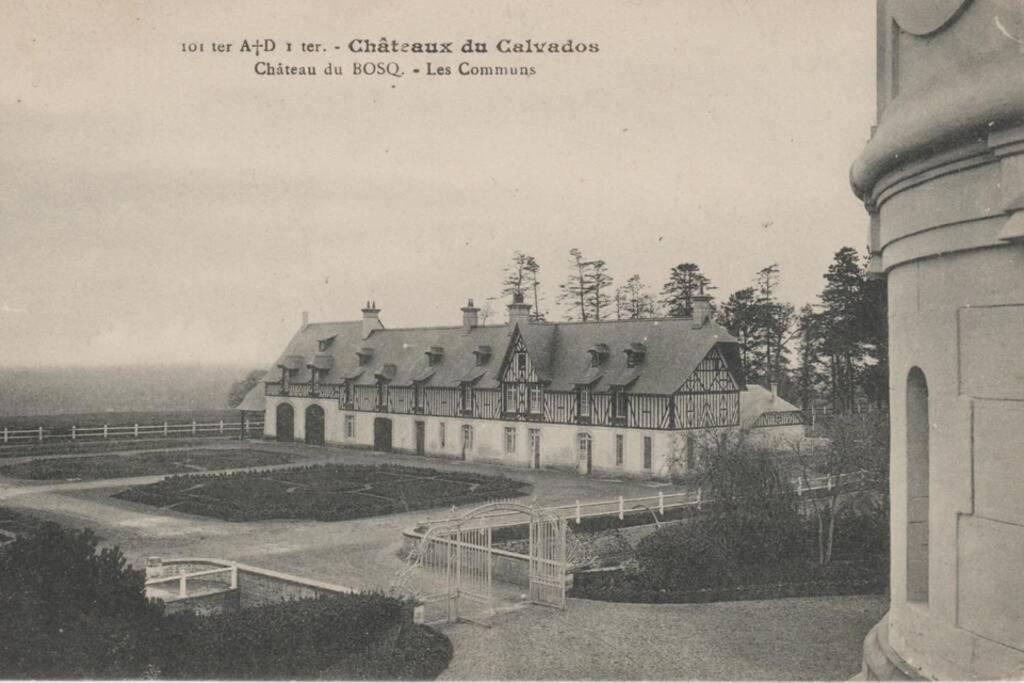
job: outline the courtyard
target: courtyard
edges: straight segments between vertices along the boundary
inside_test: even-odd
[[[687,605],[633,605],[572,599],[566,612],[516,604],[514,597],[501,607],[490,629],[462,623],[445,628],[457,651],[446,677],[453,679],[628,678],[844,679],[858,672],[860,641],[886,608],[882,595]],[[94,528],[106,544],[118,545],[135,566],[143,566],[147,557],[210,557],[236,561],[361,589],[386,590],[406,565],[399,555],[403,531],[427,519],[449,516],[451,509],[422,510],[340,521],[279,520],[228,522],[111,497],[132,487],[152,485],[164,479],[160,474],[67,482],[14,480],[0,477],[0,505],[71,526]],[[506,476],[529,483],[533,491],[520,502],[548,505],[684,490],[661,482],[591,478],[550,470],[523,470],[372,451],[261,442],[258,450],[285,456],[290,464],[270,465],[271,472],[303,465],[393,465],[429,467],[443,473]],[[224,444],[225,454],[252,446]],[[486,658],[470,653],[490,652]]]

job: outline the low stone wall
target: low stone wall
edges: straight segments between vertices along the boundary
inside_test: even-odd
[[[164,597],[165,612],[170,613],[188,610],[204,614],[299,599],[314,598],[355,592],[351,588],[224,560],[207,558],[188,558],[163,561],[159,558],[149,558],[146,569],[147,579],[172,577],[215,569],[228,569],[234,567],[237,573],[237,585],[233,588],[229,586],[203,585],[204,576],[191,581],[200,586],[198,591],[185,597]],[[156,590],[146,592],[155,597],[161,597],[169,591]],[[169,586],[177,588],[172,582]]]
[[[226,589],[215,592],[195,595],[184,598],[173,598],[164,602],[164,614],[174,614],[184,612],[191,612],[201,615],[206,615],[237,610],[239,606],[239,589]]]

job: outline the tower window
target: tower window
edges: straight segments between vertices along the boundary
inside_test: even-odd
[[[906,600],[912,602],[928,603],[929,581],[929,420],[928,390],[925,375],[919,368],[913,367],[908,374],[906,393],[906,464],[907,470],[906,513]]]

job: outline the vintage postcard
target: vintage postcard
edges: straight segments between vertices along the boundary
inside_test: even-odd
[[[0,0],[0,679],[695,680],[997,679],[1024,675],[1022,467],[1024,292],[1024,6],[1015,0],[542,0],[328,1]]]

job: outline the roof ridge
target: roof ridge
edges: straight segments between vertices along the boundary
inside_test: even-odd
[[[419,326],[397,327],[387,327],[374,332],[412,331],[431,330],[431,331],[444,330],[464,330],[464,325],[446,325],[442,326]],[[491,329],[508,327],[506,324],[495,324],[493,325],[477,325],[469,329]]]
[[[692,316],[688,317],[676,316],[661,316],[663,317],[602,320],[572,321],[532,321],[525,327],[534,326],[586,325],[593,324],[635,323],[642,322],[688,321],[693,321]]]

